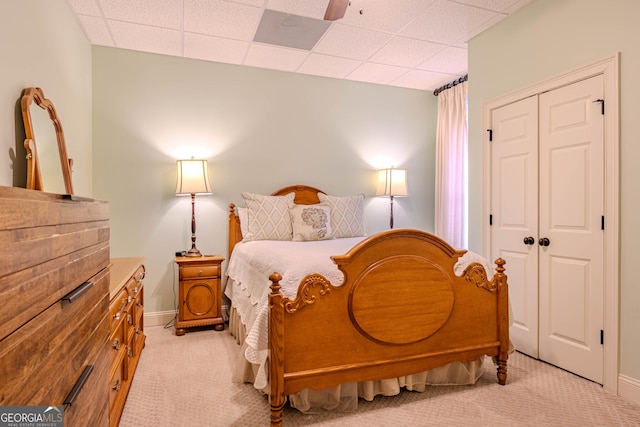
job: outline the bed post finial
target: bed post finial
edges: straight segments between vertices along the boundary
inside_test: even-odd
[[[269,320],[268,325],[269,335],[269,383],[270,387],[269,394],[269,400],[271,411],[271,427],[282,426],[283,409],[286,401],[284,391],[284,314],[283,297],[280,292],[281,286],[278,282],[283,279],[279,273],[275,272],[269,276],[271,292],[269,295]]]
[[[273,283],[270,286],[272,294],[276,294],[280,292],[281,286],[278,282],[282,280],[282,276],[279,273],[275,272],[269,276],[269,280]]]
[[[509,334],[509,328],[508,287],[506,274],[504,274],[506,261],[501,258],[495,259],[496,269],[496,273],[494,277],[496,284],[498,295],[498,308],[497,312],[498,318],[500,346],[497,361],[497,377],[500,385],[505,385],[507,378],[507,364],[509,345],[510,341]]]

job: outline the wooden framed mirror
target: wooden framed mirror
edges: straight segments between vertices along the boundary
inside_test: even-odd
[[[62,125],[52,102],[45,97],[41,88],[31,87],[24,90],[21,101],[21,107],[26,138],[24,143],[27,154],[27,189],[39,190],[48,192],[73,195],[73,189],[71,174],[72,160],[67,157],[66,145]]]

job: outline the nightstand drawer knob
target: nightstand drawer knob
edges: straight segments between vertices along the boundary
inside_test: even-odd
[[[200,270],[198,272],[198,276],[202,276],[203,272],[204,271]]]
[[[120,390],[121,384],[119,377],[115,382],[113,386],[112,387],[116,392]]]
[[[113,343],[113,347],[115,350],[119,350],[120,348],[120,342],[118,338],[115,338]]]

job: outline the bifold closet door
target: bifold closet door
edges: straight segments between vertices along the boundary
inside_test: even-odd
[[[604,89],[603,76],[599,75],[540,95],[540,125],[539,129],[540,149],[539,187],[540,197],[539,222],[539,239],[548,239],[548,246],[539,246],[539,355],[541,359],[599,383],[603,381],[603,346],[601,342],[604,306],[604,117],[601,102]]]
[[[492,111],[492,122],[491,209],[492,215],[491,238],[491,260],[501,257],[505,258],[509,285],[509,295],[512,308],[513,323],[510,332],[511,341],[518,350],[538,359],[538,248],[537,244],[538,228],[538,105],[537,95],[500,108]]]
[[[506,261],[513,320],[511,339],[517,350],[597,382],[601,383],[603,378],[603,345],[601,341],[603,325],[604,269],[604,155],[603,76],[596,76],[492,110],[491,175],[491,258],[503,257]]]

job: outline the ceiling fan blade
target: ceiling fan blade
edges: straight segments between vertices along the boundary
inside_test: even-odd
[[[333,21],[343,18],[346,11],[346,9],[349,4],[349,0],[330,0],[325,13],[324,20]]]

